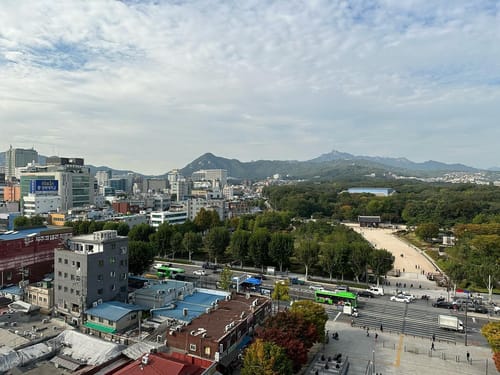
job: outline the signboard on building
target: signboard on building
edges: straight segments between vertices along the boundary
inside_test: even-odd
[[[58,191],[58,180],[43,180],[37,179],[35,180],[31,180],[30,193],[36,194],[43,193],[57,193]]]

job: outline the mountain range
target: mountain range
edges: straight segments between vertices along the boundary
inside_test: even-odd
[[[336,178],[357,176],[397,174],[403,176],[428,177],[434,177],[453,172],[464,172],[471,173],[482,172],[496,174],[500,168],[492,168],[487,171],[467,166],[463,164],[448,164],[431,160],[421,163],[417,163],[404,158],[394,158],[374,156],[361,156],[334,150],[307,161],[287,160],[262,160],[247,162],[242,162],[236,159],[229,159],[217,156],[211,153],[206,153],[191,162],[181,169],[181,175],[190,176],[195,171],[202,169],[226,169],[230,177],[241,179],[261,179],[278,174],[292,178],[304,179],[315,178]],[[98,170],[111,170],[115,176],[135,172],[128,170],[118,170],[105,166],[97,166],[88,165],[92,173]],[[5,164],[5,152],[0,154],[0,166]],[[46,157],[40,155],[41,159]],[[165,174],[156,177],[163,177]]]

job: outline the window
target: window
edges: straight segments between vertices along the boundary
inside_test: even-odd
[[[76,296],[79,296],[80,295],[80,291],[78,290],[75,291]]]
[[[62,263],[62,258],[58,258],[58,263]]]
[[[97,290],[97,294],[100,295],[104,294],[103,293],[103,288],[101,288]]]
[[[72,264],[72,266],[75,266],[75,261],[73,259]]]
[[[66,264],[68,264],[68,259],[64,259],[64,264],[68,265]]]
[[[104,321],[104,319],[100,317],[99,317],[98,321],[100,322],[98,323],[103,323]]]
[[[12,271],[8,271],[6,274],[6,278],[9,282],[12,278]]]
[[[68,287],[65,286],[64,288],[64,292],[68,292]]]
[[[115,264],[116,262],[116,258],[114,257],[110,257],[109,262],[110,260],[110,264]]]
[[[127,277],[126,273],[121,273],[120,278],[120,280],[126,280],[126,275]]]
[[[196,344],[190,344],[190,351],[196,351]]]
[[[76,263],[76,267],[79,268],[80,268],[80,263],[78,260]]]
[[[115,278],[116,276],[116,275],[115,271],[110,271],[110,276],[111,278]]]
[[[110,287],[110,289],[111,291],[115,291],[116,289],[116,285],[115,284],[111,284]]]
[[[205,346],[204,349],[204,353],[206,356],[210,356],[211,352],[211,348],[209,346]]]
[[[103,281],[103,275],[101,274],[99,274],[97,278],[99,282],[100,281]]]
[[[58,285],[58,290],[62,290],[62,286],[60,285]]]
[[[62,272],[60,271],[58,271],[58,276],[61,277],[62,277]]]
[[[99,267],[103,267],[104,265],[104,260],[99,260],[98,263]]]
[[[71,274],[70,277],[70,278],[73,282],[75,279],[75,275]]]
[[[68,278],[68,273],[65,272],[64,274],[64,278]]]
[[[70,290],[71,295],[72,294],[74,293],[74,289],[72,287]]]

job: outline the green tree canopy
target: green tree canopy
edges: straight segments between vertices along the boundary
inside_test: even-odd
[[[305,277],[307,281],[308,275],[309,268],[315,264],[318,260],[320,247],[317,241],[307,237],[300,240],[299,244],[295,252],[296,257],[299,261],[303,263],[305,268]]]
[[[147,270],[152,264],[154,259],[154,253],[152,245],[150,243],[141,241],[129,241],[128,249],[129,253],[129,271],[133,274],[141,274]]]
[[[188,254],[189,260],[191,263],[191,255],[198,252],[202,246],[203,242],[202,243],[202,239],[201,234],[190,231],[185,233],[182,242],[182,248],[184,252]]]
[[[252,233],[246,230],[238,229],[231,235],[229,250],[232,257],[236,260],[240,261],[241,265],[243,264],[244,260],[248,258],[249,252],[249,240]]]
[[[226,249],[229,244],[230,238],[228,229],[224,227],[212,227],[208,232],[204,239],[205,247],[211,259],[215,259],[216,263],[218,258],[224,255]]]
[[[269,246],[269,254],[272,260],[274,260],[279,266],[281,273],[283,270],[283,266],[288,267],[290,263],[290,258],[293,254],[294,248],[294,237],[288,233],[276,232],[271,235]]]

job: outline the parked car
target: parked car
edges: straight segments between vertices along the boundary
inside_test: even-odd
[[[347,291],[351,290],[349,288],[349,286],[343,285],[338,285],[335,289],[338,291]]]
[[[310,285],[309,288],[310,289],[314,291],[318,290],[322,290],[326,289],[322,286],[318,285]]]
[[[216,270],[220,267],[216,264],[211,263],[207,262],[202,265],[202,267],[203,269]]]
[[[195,275],[200,276],[204,276],[208,273],[206,273],[205,270],[201,269],[200,270],[196,270],[192,273]]]
[[[453,305],[451,302],[443,301],[437,301],[433,303],[432,306],[438,308],[445,308],[450,309],[454,306]]]
[[[374,298],[375,296],[375,294],[369,290],[362,290],[358,292],[357,295],[361,297]]]
[[[395,295],[397,296],[393,296],[389,299],[392,301],[397,302],[410,303],[411,301],[410,299],[403,295]]]

